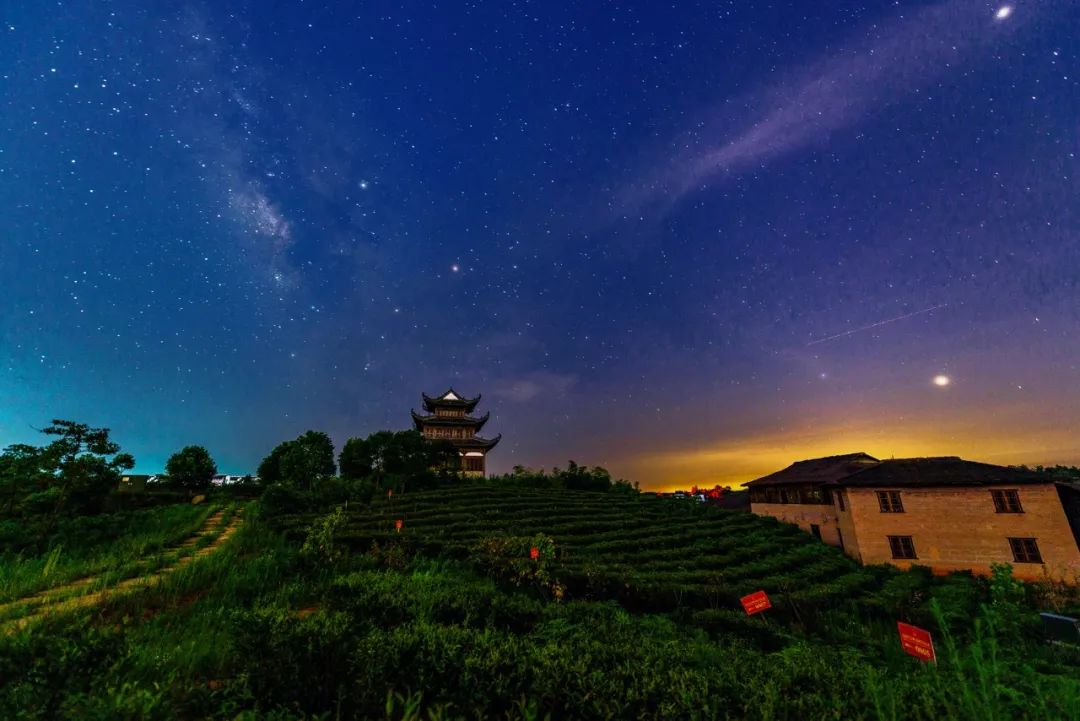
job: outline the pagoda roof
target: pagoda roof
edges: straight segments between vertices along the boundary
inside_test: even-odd
[[[500,434],[492,439],[487,439],[480,437],[475,437],[467,439],[448,439],[457,449],[478,449],[488,451],[495,447],[501,439],[502,434]]]
[[[480,430],[490,417],[490,411],[479,417],[457,416],[422,415],[410,410],[416,430],[421,430],[424,425],[451,427],[470,427],[478,431]]]
[[[470,399],[458,394],[452,387],[438,397],[429,397],[426,393],[422,393],[423,405],[426,411],[433,412],[436,407],[446,408],[463,409],[467,412],[471,412],[479,402],[481,398],[479,394],[474,398]]]

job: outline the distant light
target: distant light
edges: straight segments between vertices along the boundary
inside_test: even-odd
[[[1004,20],[1011,16],[1014,8],[1010,5],[1002,5],[996,12],[994,17],[998,20]]]
[[[951,380],[949,376],[945,375],[938,375],[933,378],[933,382],[935,386],[941,387],[945,387],[951,385]]]
[[[454,263],[451,267],[451,271],[455,273],[459,272],[460,270],[460,266]]]

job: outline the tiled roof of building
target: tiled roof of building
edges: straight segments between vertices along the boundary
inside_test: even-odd
[[[478,395],[474,398],[470,399],[460,395],[451,388],[437,397],[432,397],[422,392],[423,406],[429,412],[433,412],[436,407],[462,409],[466,412],[471,412],[480,401],[482,395]]]
[[[849,487],[921,487],[1044,484],[1054,482],[1045,475],[1032,471],[965,460],[953,456],[885,460],[835,480],[830,485]]]
[[[486,413],[481,417],[458,416],[421,415],[411,410],[412,419],[417,430],[421,430],[423,426],[464,427],[469,427],[479,431],[488,420],[490,413]]]
[[[784,469],[747,483],[748,487],[810,483],[818,484],[834,481],[849,475],[861,469],[879,463],[877,459],[865,453],[854,453],[799,461]]]
[[[501,439],[501,434],[492,439],[487,439],[479,437],[475,437],[466,439],[448,439],[451,444],[457,448],[465,450],[474,449],[481,449],[485,451],[489,451],[497,445]]]

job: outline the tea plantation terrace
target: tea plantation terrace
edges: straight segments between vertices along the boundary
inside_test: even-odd
[[[567,598],[615,598],[629,608],[644,611],[667,611],[682,607],[739,609],[739,597],[762,588],[774,596],[775,616],[856,600],[863,594],[876,590],[891,573],[884,568],[862,568],[839,551],[825,545],[789,525],[754,515],[643,495],[473,485],[393,496],[347,512],[347,524],[337,539],[358,553],[377,547],[398,546],[421,555],[468,559],[480,542],[497,536],[521,539],[526,556],[530,537],[543,535],[555,543],[549,571],[565,585]],[[286,516],[279,521],[289,536],[302,540],[316,514]]]

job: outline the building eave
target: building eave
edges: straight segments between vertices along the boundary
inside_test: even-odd
[[[489,451],[495,447],[501,439],[502,435],[500,434],[492,439],[487,439],[479,437],[475,437],[468,439],[445,439],[459,449],[478,450]]]
[[[462,427],[471,428],[478,432],[486,423],[490,416],[490,412],[479,417],[461,416],[440,416],[432,414],[426,415],[419,414],[411,410],[412,419],[417,430],[422,430],[423,426]]]
[[[439,396],[435,397],[422,393],[423,406],[427,411],[432,412],[438,407],[447,408],[459,408],[463,409],[467,412],[472,412],[481,399],[482,395],[478,394],[475,398],[470,399],[458,394],[452,387]],[[451,394],[457,397],[454,399],[446,399],[446,396]]]

